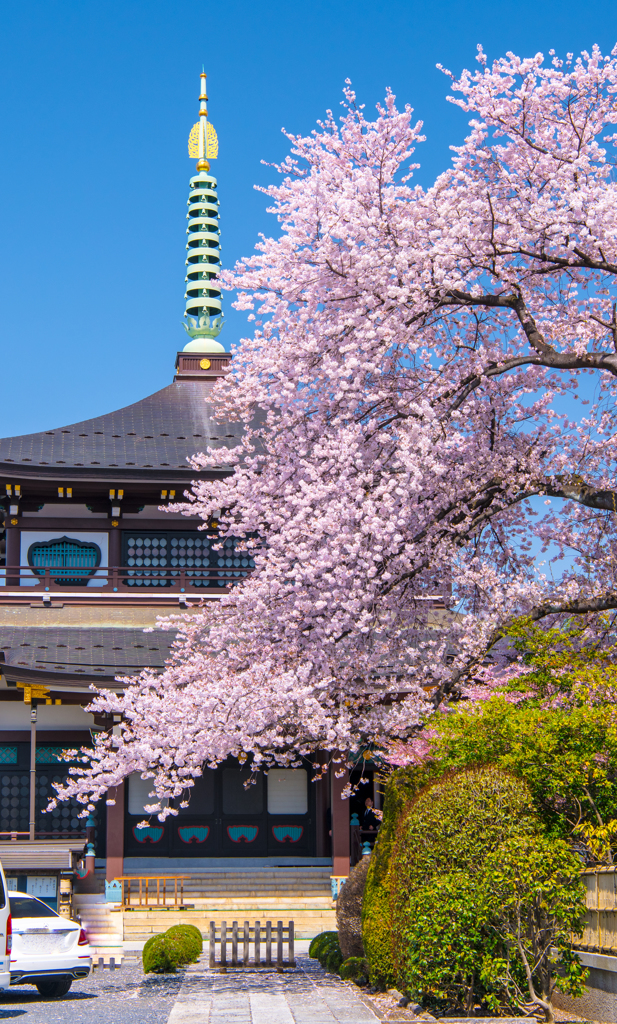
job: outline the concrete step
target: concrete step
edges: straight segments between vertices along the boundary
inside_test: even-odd
[[[244,884],[259,885],[282,885],[286,886],[305,885],[329,885],[330,871],[311,872],[307,870],[301,872],[249,870],[240,872],[225,872],[219,871],[191,873],[184,878],[184,884],[188,886],[195,885],[200,886],[205,884],[214,885],[240,885]],[[175,872],[179,877],[183,873],[180,865]],[[154,872],[148,877],[157,877]],[[139,873],[135,872],[135,878],[139,877]]]
[[[289,908],[293,907],[299,910],[333,910],[333,901],[328,897],[320,897],[316,899],[233,899],[228,896],[221,899],[196,899],[184,904],[186,910],[219,910],[240,911],[247,907],[257,908],[259,912],[278,913],[287,913]],[[167,913],[171,910],[179,909],[180,914],[185,911],[173,906],[143,906],[135,906],[127,908],[125,912],[127,916],[133,913]]]
[[[94,949],[96,956],[98,948],[106,948],[117,947],[120,955],[123,941],[123,928],[122,913],[104,902],[104,896],[97,894],[76,894],[73,898],[73,908],[89,938],[90,944]]]
[[[152,935],[165,931],[174,924],[190,923],[199,927],[204,937],[208,936],[210,920],[219,925],[225,920],[229,925],[235,920],[242,924],[247,920],[253,924],[258,919],[264,929],[266,920],[278,921],[282,920],[286,923],[290,920],[294,921],[295,933],[298,938],[311,938],[322,931],[336,929],[336,915],[334,909],[325,909],[310,911],[300,908],[289,907],[276,913],[264,913],[264,907],[246,907],[242,909],[228,910],[140,911],[124,913],[124,941],[146,940]]]
[[[327,896],[330,892],[330,874],[321,870],[314,872],[303,870],[302,872],[272,871],[225,872],[199,873],[186,878],[180,883],[185,899],[196,897],[205,898],[228,895],[237,898],[272,897],[292,897],[303,898],[315,896]],[[148,887],[151,892],[155,891],[156,882],[151,880]],[[136,880],[131,886],[132,893],[138,891],[138,884]],[[170,881],[167,885],[167,891],[172,893],[174,886]]]

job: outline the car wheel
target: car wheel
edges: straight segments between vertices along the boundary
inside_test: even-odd
[[[35,983],[39,993],[43,996],[63,996],[68,993],[71,987],[73,978],[51,978],[49,979],[41,979]]]

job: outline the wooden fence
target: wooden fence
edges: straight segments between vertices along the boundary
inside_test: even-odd
[[[272,921],[266,921],[264,926],[257,920],[253,926],[246,920],[241,929],[237,921],[233,921],[230,929],[224,920],[219,927],[211,920],[209,938],[209,968],[218,968],[224,971],[228,968],[247,968],[274,967],[278,969],[295,967],[294,948],[294,922],[290,921],[286,926],[279,920],[274,930]],[[287,946],[287,958],[284,957],[284,946]],[[250,950],[253,946],[253,956],[251,961]],[[262,948],[266,958],[262,960]],[[217,943],[219,956],[217,961]]]
[[[129,909],[182,908],[187,906],[184,902],[184,889],[183,882],[192,876],[182,875],[166,876],[162,875],[150,876],[118,876],[114,881],[117,885],[117,898],[111,891],[112,887],[108,885],[106,891],[108,900],[121,902],[123,909]]]
[[[587,910],[583,934],[580,938],[575,938],[574,943],[575,948],[587,951],[613,953],[617,950],[617,865],[583,870],[582,877],[587,890],[586,895]]]

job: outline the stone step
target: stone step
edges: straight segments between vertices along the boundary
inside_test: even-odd
[[[263,879],[253,876],[235,879],[222,879],[215,877],[210,878],[186,879],[182,881],[184,888],[199,887],[234,888],[250,887],[263,888],[283,888],[287,889],[298,888],[312,888],[327,887],[330,883],[330,879],[287,879],[283,878]]]
[[[277,877],[281,876],[290,877],[329,877],[332,869],[328,866],[276,866],[260,867],[248,866],[244,868],[202,868],[185,872],[193,877],[245,877],[249,875],[263,877]],[[127,868],[124,874],[137,876],[142,873],[141,869],[133,869]],[[174,862],[177,866],[176,874],[182,874],[182,859],[178,859]],[[161,868],[159,873],[165,873]],[[189,858],[187,864],[191,863]]]
[[[278,895],[274,896],[262,892],[247,896],[230,893],[219,895],[187,896],[184,892],[184,904],[189,910],[194,907],[213,906],[321,906],[332,907],[333,903],[332,895],[328,893],[323,893],[316,896],[303,896],[298,893],[288,893],[283,896]],[[165,910],[174,909],[175,905],[172,899],[165,903],[158,904],[152,897],[147,904],[144,897],[141,906],[137,899],[131,896],[131,903],[126,912],[149,910]]]
[[[246,896],[266,894],[279,895],[299,895],[315,896],[330,893],[330,884],[311,887],[307,886],[299,886],[295,887],[282,885],[278,886],[271,885],[261,886],[247,884],[242,886],[226,885],[219,885],[213,886],[206,884],[201,886],[178,886],[178,892],[182,891],[185,896],[192,895],[224,894],[228,893],[241,896]],[[130,888],[131,893],[139,893],[139,887],[133,883]],[[147,891],[156,892],[156,886],[150,883]],[[167,886],[166,892],[171,895],[174,891],[174,886]],[[162,885],[159,891],[163,892]],[[144,884],[143,891],[147,889]],[[125,891],[129,888],[125,885]]]
[[[217,873],[210,876],[193,876],[187,877],[178,882],[185,890],[206,889],[234,890],[243,889],[278,889],[286,891],[328,889],[330,885],[330,876],[322,878],[289,878],[285,876],[263,877],[258,874],[247,873],[240,876],[224,877]],[[155,876],[149,876],[151,888],[156,885]],[[135,881],[131,880],[131,888],[135,887],[139,884],[137,875]],[[173,888],[174,883],[168,880],[167,887]]]
[[[232,877],[225,877],[218,874],[197,876],[193,875],[184,879],[184,885],[198,884],[229,885],[255,884],[260,885],[324,885],[329,884],[329,877],[289,877],[284,875],[264,876],[254,873],[249,873]]]
[[[182,894],[184,902],[192,902],[196,899],[223,899],[228,896],[235,899],[270,899],[274,900],[281,899],[318,899],[331,898],[331,891],[329,887],[318,890],[282,890],[234,889],[230,888],[190,890],[184,889]],[[139,891],[132,888],[130,893],[132,903],[139,899]],[[149,891],[149,900],[156,898],[156,891],[151,887]],[[167,900],[173,902],[173,893],[168,890]],[[142,897],[145,901],[145,889]],[[161,901],[164,895],[161,891]]]
[[[264,929],[266,920],[287,922],[293,920],[297,938],[311,938],[322,931],[336,929],[336,915],[334,910],[328,909],[313,911],[292,908],[276,913],[264,913],[263,908],[246,907],[242,910],[199,910],[143,912],[129,912],[124,914],[124,941],[144,941],[152,935],[165,931],[174,924],[189,923],[198,926],[205,938],[208,934],[210,921],[214,921],[218,926],[224,920],[230,926],[235,919],[241,925],[247,920],[254,924],[258,919]]]
[[[290,875],[282,873],[271,873],[252,872],[228,874],[214,871],[212,874],[191,874],[184,878],[182,884],[186,887],[202,887],[206,886],[225,887],[240,887],[244,886],[259,887],[269,886],[282,887],[305,887],[326,886],[330,885],[330,874],[317,876],[309,875]],[[182,875],[182,871],[178,868],[177,875]],[[139,875],[129,876],[137,879]],[[149,878],[157,877],[153,874]]]
[[[99,946],[104,947],[121,946],[123,938],[123,928],[122,913],[113,909],[104,902],[104,897],[98,894],[76,894],[73,898],[73,908],[88,936],[91,945],[95,948]]]

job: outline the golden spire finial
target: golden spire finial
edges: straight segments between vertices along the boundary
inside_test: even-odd
[[[200,101],[199,120],[193,127],[189,136],[188,148],[190,157],[198,159],[197,171],[210,171],[209,159],[216,159],[218,155],[218,138],[213,127],[207,120],[207,112],[206,75],[203,69],[200,75],[201,83],[199,99]]]

